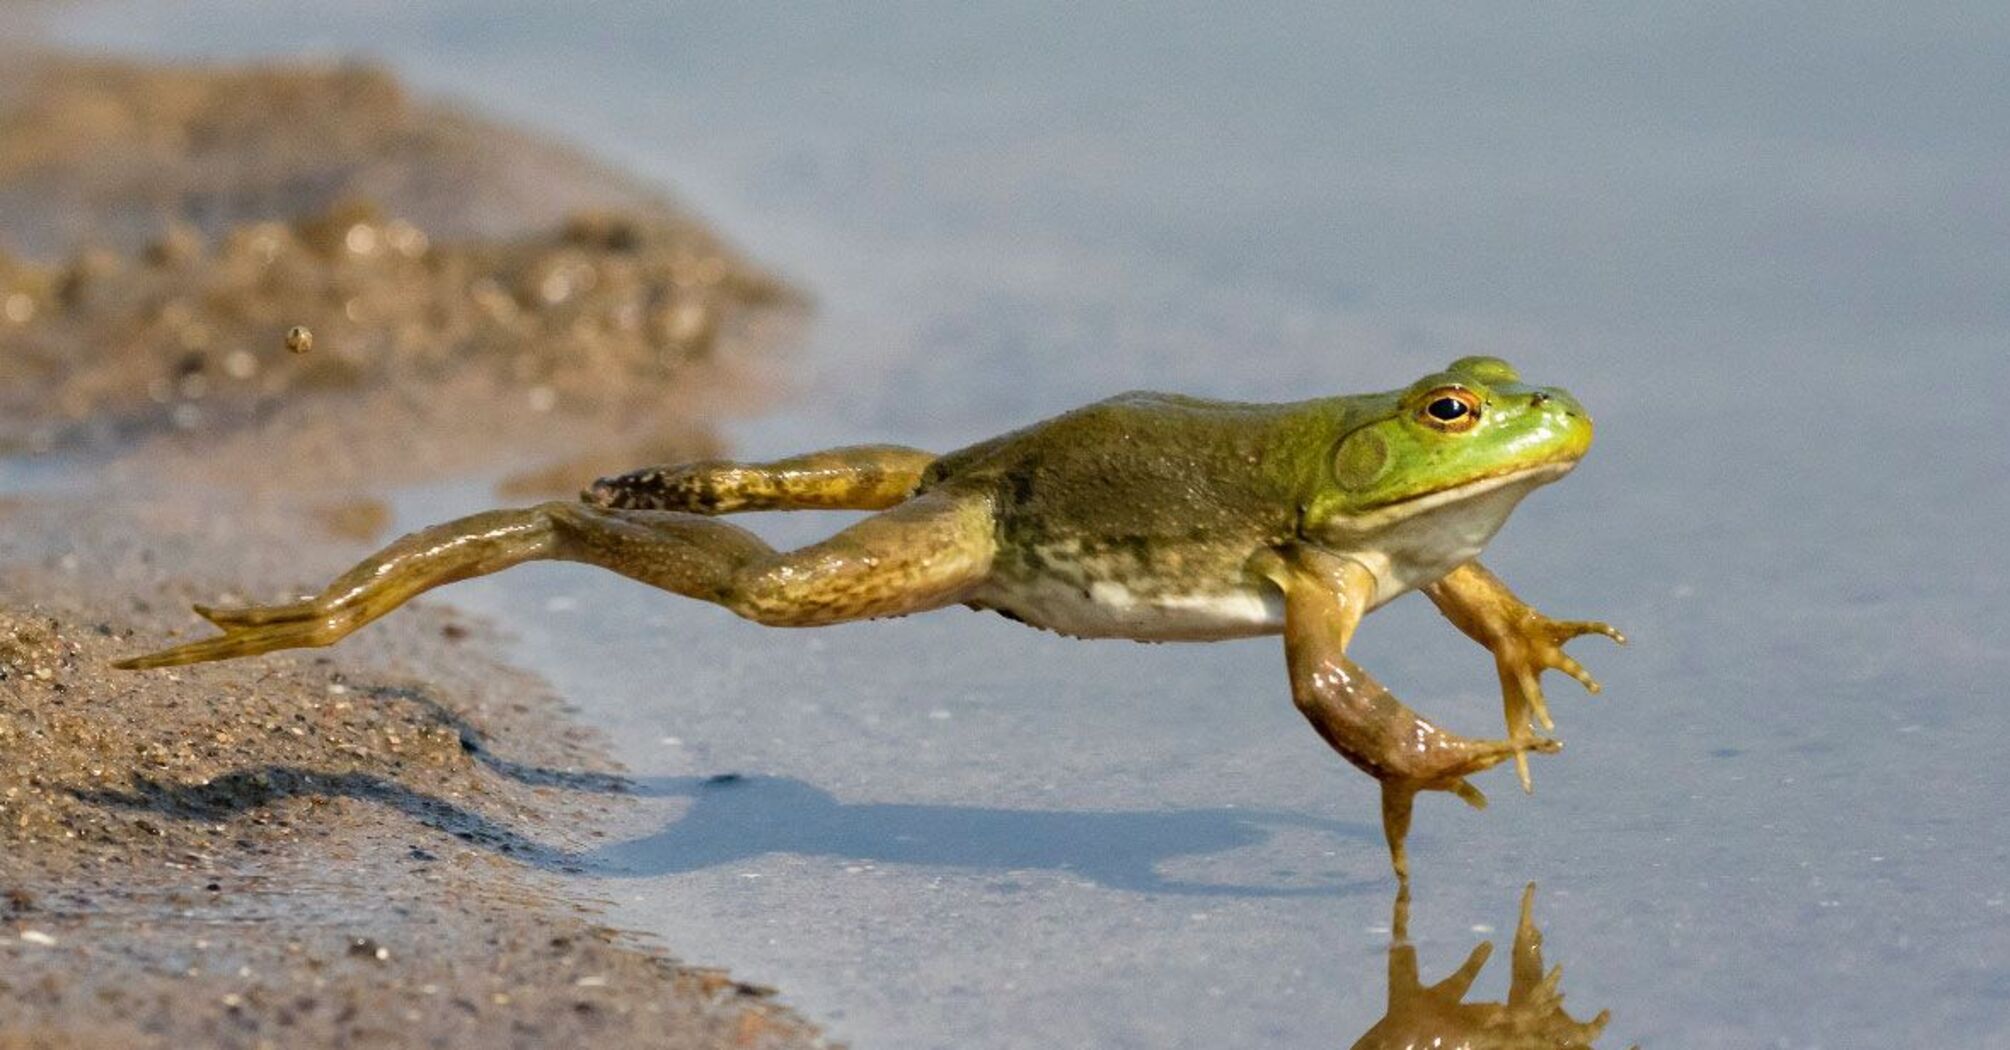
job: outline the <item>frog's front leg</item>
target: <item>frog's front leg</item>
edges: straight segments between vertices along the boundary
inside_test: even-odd
[[[1459,566],[1423,590],[1451,622],[1494,654],[1503,694],[1507,730],[1511,739],[1522,741],[1531,738],[1531,717],[1547,731],[1554,728],[1540,685],[1540,673],[1552,668],[1566,673],[1595,695],[1601,684],[1561,648],[1566,641],[1584,634],[1602,634],[1623,645],[1625,638],[1616,628],[1599,621],[1554,621],[1520,600],[1501,580],[1474,560]],[[1525,759],[1517,757],[1517,772],[1525,791],[1533,789]]]
[[[1307,546],[1260,553],[1250,567],[1283,590],[1285,610],[1285,645],[1294,702],[1324,740],[1352,764],[1380,780],[1383,790],[1383,823],[1394,867],[1400,879],[1407,879],[1406,837],[1415,795],[1424,790],[1451,791],[1478,809],[1486,800],[1465,778],[1527,750],[1554,751],[1560,746],[1553,741],[1471,740],[1435,726],[1398,700],[1345,654],[1353,632],[1374,598],[1375,582],[1371,572],[1354,561]]]
[[[597,481],[582,494],[583,501],[602,507],[683,511],[711,515],[745,511],[809,509],[874,510],[890,508],[909,498],[919,486],[924,470],[939,457],[923,450],[894,445],[863,445],[831,449],[765,462],[710,460],[646,468]]]
[[[121,668],[142,669],[225,659],[284,649],[330,645],[428,589],[536,560],[564,560],[596,565],[665,590],[718,604],[754,621],[776,626],[808,626],[899,615],[960,603],[987,576],[996,549],[991,507],[984,497],[937,491],[865,519],[822,542],[794,551],[778,552],[752,533],[722,521],[688,513],[610,509],[563,502],[478,514],[407,535],[347,572],[313,598],[281,605],[231,609],[196,608],[198,613],[225,630],[221,635],[120,662]]]

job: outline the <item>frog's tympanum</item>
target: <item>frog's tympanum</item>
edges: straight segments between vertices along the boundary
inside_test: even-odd
[[[1355,1042],[1353,1050],[1410,1050],[1427,1047],[1460,1048],[1467,1050],[1590,1050],[1609,1021],[1610,1011],[1601,1011],[1589,1021],[1576,1021],[1564,1010],[1560,966],[1545,972],[1541,931],[1531,921],[1535,886],[1532,882],[1524,889],[1512,952],[1510,983],[1506,1001],[1466,1003],[1463,999],[1491,957],[1493,942],[1481,942],[1454,972],[1433,986],[1422,986],[1416,950],[1407,937],[1409,902],[1406,892],[1396,899],[1388,961],[1388,1004],[1385,1016]]]
[[[590,563],[774,626],[814,626],[967,604],[1072,636],[1193,642],[1282,633],[1295,702],[1329,746],[1383,784],[1383,820],[1399,877],[1407,872],[1403,843],[1418,791],[1446,790],[1479,807],[1485,799],[1466,778],[1513,757],[1527,787],[1526,753],[1556,751],[1559,742],[1532,733],[1531,720],[1552,729],[1537,677],[1558,668],[1595,691],[1598,685],[1560,646],[1586,632],[1621,637],[1605,623],[1551,620],[1526,605],[1474,559],[1526,493],[1569,472],[1592,442],[1592,420],[1565,391],[1526,385],[1505,361],[1473,356],[1397,391],[1281,404],[1230,403],[1154,393],[1127,393],[943,456],[891,445],[847,447],[764,463],[710,461],[647,469],[597,482],[579,500],[477,514],[405,536],[303,602],[244,608],[196,608],[226,633],[123,662],[144,669],[331,644],[428,589],[542,558]],[[1422,589],[1454,624],[1493,652],[1505,698],[1506,740],[1468,739],[1417,715],[1346,655],[1360,617],[1411,589]],[[782,552],[716,515],[782,509],[843,509],[881,512],[805,549]]]

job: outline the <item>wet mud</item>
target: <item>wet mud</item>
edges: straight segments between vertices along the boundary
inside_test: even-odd
[[[199,631],[190,603],[267,598],[312,589],[382,536],[390,487],[472,474],[501,478],[513,497],[571,490],[600,473],[717,451],[712,421],[758,404],[758,378],[800,314],[801,298],[660,197],[565,150],[411,98],[388,75],[366,68],[182,69],[34,54],[0,75],[0,450],[0,644],[0,1046],[820,1046],[813,1028],[730,976],[680,964],[552,895],[545,877],[577,867],[628,790],[595,735],[570,723],[550,687],[499,662],[490,628],[430,602],[339,648],[155,674],[111,671],[109,661]],[[312,329],[312,349],[289,352],[288,329]]]

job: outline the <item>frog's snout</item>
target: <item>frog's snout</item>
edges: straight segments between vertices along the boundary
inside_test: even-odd
[[[1528,406],[1546,419],[1580,419],[1588,422],[1589,415],[1577,400],[1568,392],[1560,388],[1548,387],[1527,390]]]
[[[1531,391],[1529,404],[1558,441],[1564,454],[1574,458],[1582,456],[1591,444],[1594,431],[1592,419],[1576,399],[1566,392],[1554,388]]]

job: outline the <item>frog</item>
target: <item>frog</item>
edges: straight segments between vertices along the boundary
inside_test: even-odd
[[[542,559],[584,563],[720,607],[766,626],[812,627],[969,605],[1068,636],[1185,643],[1281,634],[1292,701],[1329,748],[1380,783],[1382,825],[1396,877],[1408,884],[1407,838],[1417,795],[1438,790],[1485,808],[1472,776],[1512,759],[1524,790],[1532,790],[1527,756],[1560,750],[1539,676],[1557,669],[1596,693],[1600,685],[1562,646],[1583,634],[1625,638],[1606,622],[1552,619],[1527,604],[1476,559],[1526,494],[1571,472],[1592,445],[1592,418],[1566,390],[1528,384],[1500,357],[1467,356],[1398,390],[1260,404],[1140,391],[1121,394],[943,455],[898,445],[852,445],[767,461],[705,460],[649,467],[595,481],[575,499],[476,513],[399,538],[307,599],[272,605],[194,608],[223,633],[118,662],[125,669],[158,668],[333,644],[429,589]],[[1493,654],[1507,731],[1500,740],[1461,736],[1407,706],[1347,655],[1362,617],[1412,590],[1424,593],[1452,624]],[[870,512],[823,541],[782,551],[724,517],[741,512],[821,509]]]

